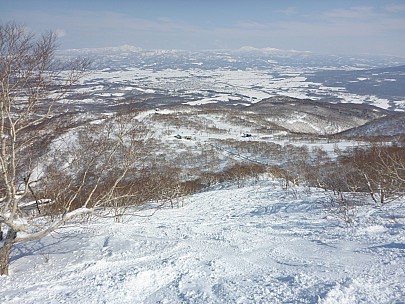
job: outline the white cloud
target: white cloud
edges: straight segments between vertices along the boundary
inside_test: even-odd
[[[349,19],[362,19],[371,17],[375,15],[375,13],[373,7],[365,6],[361,6],[363,7],[354,7],[347,9],[336,9],[328,11],[326,11],[323,15],[328,18]]]
[[[386,12],[387,11],[391,13],[400,13],[405,12],[405,4],[392,4],[385,7]]]
[[[63,29],[58,29],[55,31],[55,35],[56,34],[58,38],[61,38],[66,36],[66,31]]]
[[[267,27],[267,25],[254,21],[242,21],[237,23],[237,27],[242,28],[240,29],[253,30],[259,30],[266,29]]]
[[[297,14],[298,12],[296,7],[287,7],[289,8],[277,10],[274,12],[282,14],[289,16],[291,16]]]
[[[405,5],[396,4],[387,6],[380,10],[369,6],[362,6],[330,10],[301,16],[293,7],[278,11],[278,15],[273,18],[257,20],[243,17],[225,22],[212,22],[201,24],[162,16],[151,18],[136,17],[129,14],[107,11],[69,11],[64,14],[51,14],[40,11],[32,11],[20,12],[17,20],[33,26],[36,32],[42,32],[50,29],[55,31],[65,47],[97,47],[127,44],[135,45],[145,48],[182,48],[187,49],[232,48],[247,45],[258,47],[276,47],[282,49],[292,49],[309,50],[315,52],[343,53],[360,52],[392,53],[404,56],[405,43],[403,37],[405,30],[405,19],[399,13],[405,9]]]

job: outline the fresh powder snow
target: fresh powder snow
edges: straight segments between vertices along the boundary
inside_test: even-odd
[[[353,222],[348,226],[327,203],[327,196],[322,190],[297,187],[284,190],[279,182],[264,178],[258,181],[247,182],[243,185],[221,184],[183,199],[176,208],[146,209],[130,217],[123,217],[119,223],[110,218],[102,218],[82,223],[70,223],[55,233],[39,241],[17,245],[12,254],[9,276],[0,277],[0,303],[237,303],[405,303],[405,236],[404,221],[405,207],[403,203],[394,203],[381,207],[366,205],[353,208]]]

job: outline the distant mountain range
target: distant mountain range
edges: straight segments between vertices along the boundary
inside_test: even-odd
[[[141,64],[143,60],[152,57],[164,67],[163,61],[172,63],[174,68],[183,68],[189,66],[187,65],[196,60],[203,62],[202,68],[243,68],[261,68],[268,69],[273,64],[303,67],[313,67],[333,69],[367,69],[391,66],[395,66],[405,64],[405,58],[390,56],[360,55],[362,56],[345,56],[318,54],[307,51],[289,50],[283,50],[275,48],[258,48],[247,46],[232,50],[204,50],[200,51],[170,50],[155,49],[149,50],[134,46],[127,45],[117,47],[95,48],[62,50],[58,53],[63,56],[72,56],[83,55],[92,57],[97,63],[103,59],[105,63],[111,64],[108,58],[99,58],[107,55],[112,57],[121,56],[122,60],[115,61],[115,64],[121,64],[126,60],[130,60],[132,64]]]

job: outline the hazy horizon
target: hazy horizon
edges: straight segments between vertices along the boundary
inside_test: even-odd
[[[375,55],[391,55],[405,58],[405,3],[397,0],[387,2],[359,0],[333,2],[327,1],[266,1],[262,0],[242,1],[196,1],[172,0],[130,1],[118,0],[113,2],[104,0],[96,1],[58,1],[44,0],[32,1],[26,0],[12,1],[0,0],[0,23],[14,21],[25,26],[36,33],[52,30],[58,33],[60,49],[69,49],[112,47],[128,45],[149,49],[204,50],[227,49],[238,49],[245,46],[257,48],[275,48],[283,50],[294,50],[325,54],[350,55],[370,54]]]

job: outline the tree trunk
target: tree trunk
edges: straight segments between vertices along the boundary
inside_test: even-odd
[[[8,275],[9,258],[11,250],[14,244],[14,240],[15,240],[17,234],[13,229],[9,228],[9,229],[6,236],[4,244],[2,248],[0,248],[0,275]]]
[[[376,204],[378,203],[376,196],[370,181],[368,177],[364,172],[363,175],[365,179],[367,187],[369,191],[369,193],[371,197]]]

